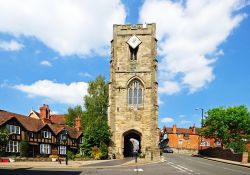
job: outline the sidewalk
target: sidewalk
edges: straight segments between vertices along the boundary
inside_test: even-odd
[[[94,164],[102,162],[107,162],[112,160],[90,160],[88,161],[68,161],[68,165],[66,165],[65,161],[62,161],[60,165],[58,162],[23,162],[10,162],[0,163],[0,168],[79,168],[83,166]]]
[[[246,167],[250,168],[250,163],[244,164],[240,162],[223,159],[217,158],[208,157],[199,155],[195,155],[195,156],[210,160],[220,162],[234,165]]]
[[[116,159],[110,160],[98,160],[78,161],[68,161],[68,165],[65,164],[65,161],[64,161],[60,164],[57,162],[8,162],[0,163],[0,168],[85,168],[83,167],[92,168],[102,168],[109,167],[128,166],[132,166],[149,164],[161,162],[159,161],[146,161],[148,160],[138,158],[137,164],[136,162],[135,164],[135,160],[131,158],[127,158],[129,159],[124,159],[120,160]]]

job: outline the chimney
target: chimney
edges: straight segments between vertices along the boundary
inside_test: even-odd
[[[192,133],[195,134],[196,134],[196,132],[195,123],[192,128]]]
[[[79,132],[81,129],[81,120],[79,116],[75,119],[75,127]]]
[[[174,124],[172,129],[174,134],[176,133],[176,124]]]
[[[50,110],[48,105],[44,104],[42,104],[44,105],[40,107],[40,118],[43,122],[44,123],[50,123]]]

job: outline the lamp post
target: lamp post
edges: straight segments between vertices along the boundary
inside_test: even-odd
[[[201,110],[201,118],[202,116],[201,125],[201,129],[203,127],[204,113],[204,109],[202,108],[197,108],[194,110]],[[200,144],[201,152],[202,150],[202,136],[201,134]]]
[[[68,161],[67,148],[67,142],[68,136],[68,132],[66,128],[65,127],[62,131],[62,140],[66,146],[66,165],[68,165]]]

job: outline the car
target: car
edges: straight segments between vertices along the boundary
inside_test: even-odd
[[[164,149],[163,147],[163,152],[166,153],[173,153],[173,150],[169,147],[165,147]]]

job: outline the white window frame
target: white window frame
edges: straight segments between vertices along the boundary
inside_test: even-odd
[[[40,154],[51,154],[51,145],[49,144],[40,144]]]
[[[12,125],[7,124],[6,127],[10,133],[11,134],[20,134],[20,126]]]
[[[9,140],[6,147],[6,152],[10,152],[17,153],[19,152],[19,143],[20,142],[16,141]]]
[[[42,134],[43,138],[51,138],[51,132],[47,131],[42,131]]]
[[[66,155],[66,153],[67,147],[65,146],[59,146],[58,148],[60,156],[61,155]]]
[[[83,137],[80,137],[79,142],[81,145],[83,142]]]

